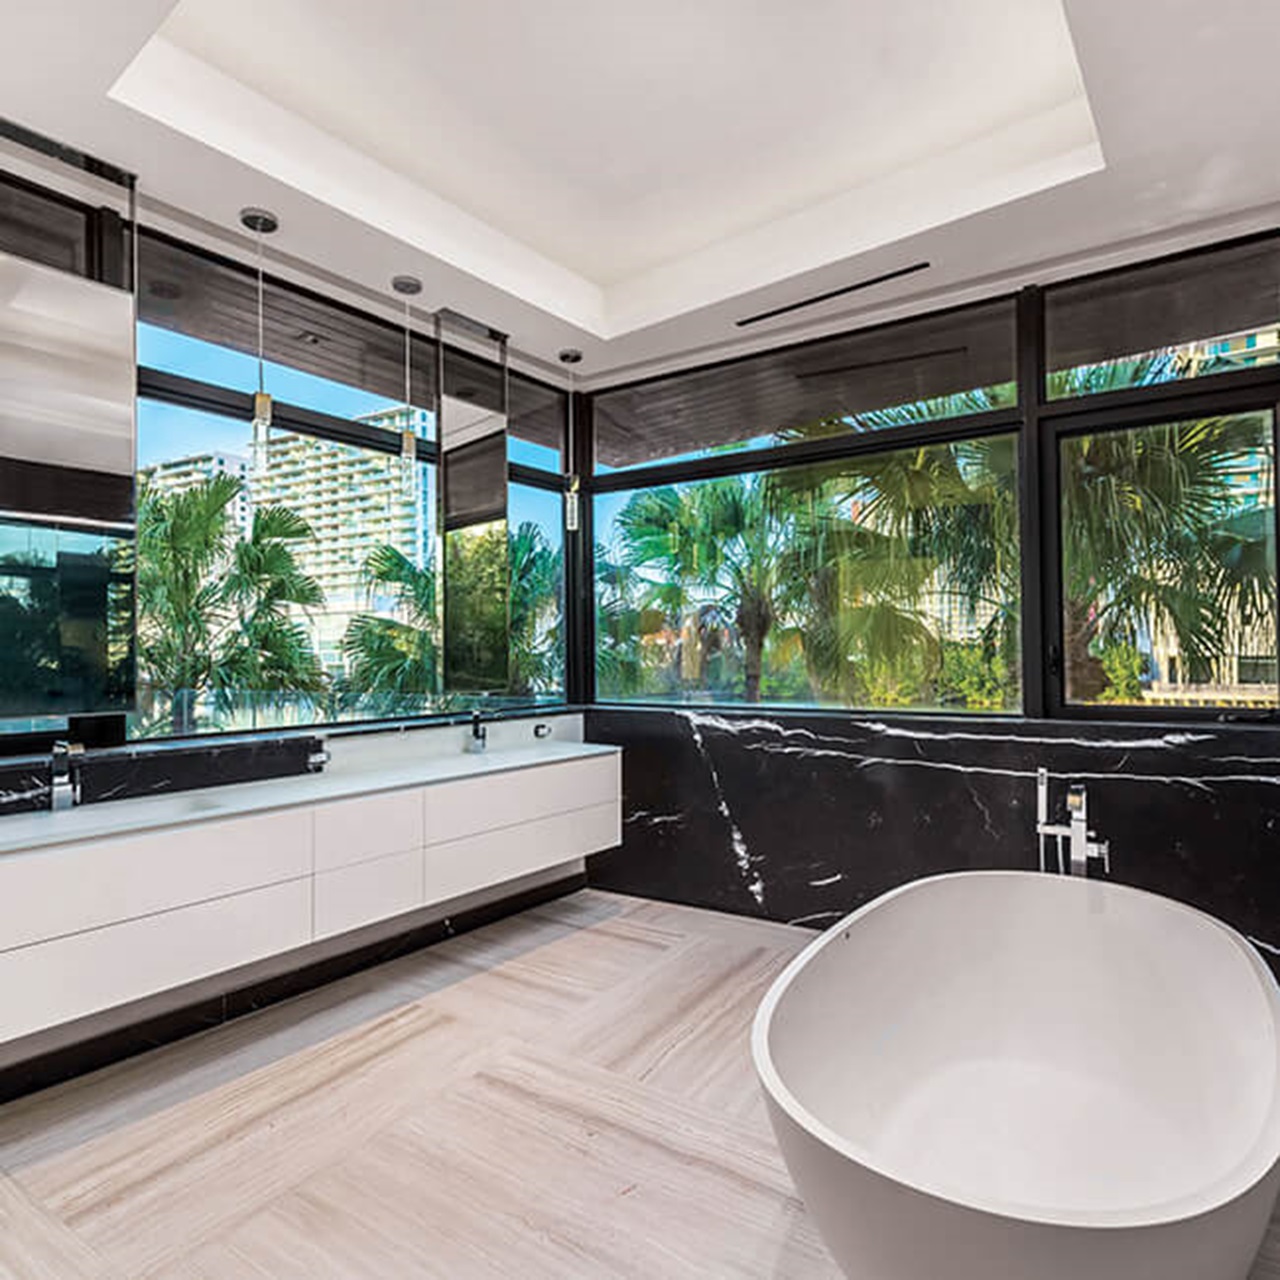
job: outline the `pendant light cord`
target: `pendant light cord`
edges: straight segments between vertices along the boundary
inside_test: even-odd
[[[406,429],[413,430],[413,415],[411,377],[411,342],[410,319],[410,304],[408,296],[404,296],[404,350],[405,358],[404,377],[405,401],[407,414],[406,421]]]
[[[257,303],[258,389],[260,394],[265,391],[264,364],[264,296],[263,237],[261,229],[255,233],[257,252]]]

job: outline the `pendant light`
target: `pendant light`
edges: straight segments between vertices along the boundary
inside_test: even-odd
[[[256,243],[258,388],[254,396],[254,408],[252,421],[255,469],[260,474],[265,470],[267,462],[267,443],[272,420],[272,398],[265,390],[264,327],[264,309],[265,289],[263,251],[263,238],[278,230],[279,220],[272,212],[258,207],[245,207],[240,214],[240,221],[245,228],[254,234]]]
[[[402,485],[406,493],[413,493],[416,477],[417,435],[414,429],[415,414],[412,389],[412,339],[410,313],[410,299],[420,294],[422,290],[422,280],[410,275],[395,275],[391,281],[391,287],[403,300],[404,350],[404,392],[405,416],[401,432]]]

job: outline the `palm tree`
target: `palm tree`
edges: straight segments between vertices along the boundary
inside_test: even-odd
[[[626,698],[640,693],[645,686],[645,667],[641,642],[642,636],[658,618],[647,618],[636,603],[641,593],[641,585],[635,570],[620,560],[613,558],[605,544],[596,542],[594,556],[594,572],[596,584],[596,632],[595,655],[597,689],[603,696]]]
[[[397,707],[405,703],[419,707],[439,694],[440,674],[435,572],[431,565],[419,565],[394,546],[382,545],[369,554],[364,567],[365,584],[371,601],[378,596],[391,596],[395,617],[374,613],[358,615],[349,621],[341,646],[348,663],[345,685],[353,696],[381,695]]]
[[[756,703],[760,698],[764,648],[778,618],[781,557],[789,538],[791,522],[783,493],[769,475],[711,480],[685,487],[672,486],[638,491],[617,516],[623,564],[642,581],[640,607],[659,607],[672,619],[685,619],[701,605],[714,601],[732,623],[742,650],[743,700]],[[685,628],[685,643],[698,644],[698,628]]]
[[[509,538],[510,590],[510,693],[514,696],[525,696],[559,687],[563,672],[562,613],[561,603],[562,557],[549,544],[540,527],[534,521],[521,522]]]
[[[222,705],[230,710],[234,697],[246,689],[260,695],[305,693],[315,695],[325,690],[326,676],[307,629],[298,621],[296,611],[322,608],[326,600],[318,580],[302,571],[293,547],[314,535],[307,521],[291,509],[279,506],[256,508],[249,536],[234,541],[229,567],[222,581],[222,594],[232,623],[217,656],[212,683]]]
[[[1258,415],[1236,415],[1088,434],[1065,442],[1061,471],[1064,596],[1064,655],[1071,698],[1090,702],[1104,697],[1111,683],[1100,650],[1110,646],[1137,648],[1160,632],[1171,636],[1191,671],[1208,672],[1230,640],[1274,616],[1275,549],[1269,522],[1260,509],[1243,507],[1237,479],[1247,461],[1269,448],[1269,430]]]
[[[308,635],[291,611],[322,606],[324,597],[318,583],[300,569],[294,547],[313,532],[299,515],[280,507],[258,508],[247,539],[238,533],[231,512],[244,482],[221,474],[182,492],[172,493],[144,486],[140,494],[138,529],[138,654],[142,678],[169,700],[169,732],[186,735],[197,729],[197,708],[202,697],[211,692],[224,709],[245,693],[320,693],[326,678]]]
[[[393,616],[374,613],[358,615],[350,621],[341,646],[349,664],[344,686],[352,698],[383,694],[397,706],[406,703],[420,708],[424,701],[442,697],[436,575],[430,565],[420,566],[395,547],[384,544],[369,555],[364,571],[371,607],[379,596],[391,595]],[[558,686],[563,662],[560,596],[562,576],[561,555],[550,546],[539,525],[526,521],[508,536],[509,610],[509,694],[521,697]],[[488,572],[492,538],[480,550],[486,570],[478,588],[488,596],[492,573]]]

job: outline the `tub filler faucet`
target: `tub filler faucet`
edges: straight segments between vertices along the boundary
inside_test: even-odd
[[[1056,846],[1056,870],[1061,874],[1087,876],[1091,867],[1100,865],[1104,874],[1110,875],[1109,841],[1101,840],[1088,828],[1087,789],[1082,783],[1069,784],[1067,795],[1067,823],[1049,823],[1049,773],[1045,767],[1037,770],[1037,815],[1036,830],[1039,846],[1040,870],[1050,870],[1046,853],[1048,838],[1054,839]],[[1064,860],[1064,841],[1067,856]]]

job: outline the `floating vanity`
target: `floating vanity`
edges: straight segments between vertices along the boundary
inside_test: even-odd
[[[620,842],[621,750],[566,740],[497,748],[483,755],[453,754],[415,757],[404,739],[391,750],[309,776],[88,806],[67,812],[16,815],[0,820],[0,1044],[346,933],[567,864]]]

